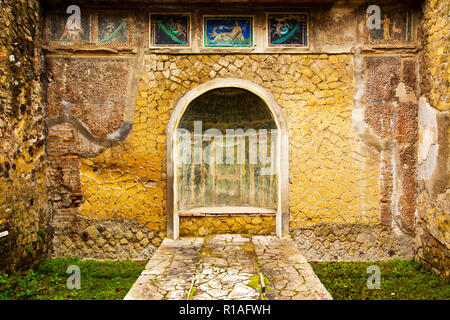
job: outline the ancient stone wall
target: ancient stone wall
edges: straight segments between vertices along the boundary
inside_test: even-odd
[[[448,278],[450,269],[449,194],[448,39],[448,0],[425,0],[421,9],[409,4],[380,5],[384,19],[380,30],[367,30],[365,4],[334,4],[328,7],[310,9],[299,6],[296,10],[308,13],[308,44],[300,48],[266,47],[266,11],[261,7],[251,9],[255,18],[255,46],[243,49],[202,48],[201,17],[213,9],[180,7],[181,11],[192,11],[192,46],[184,48],[149,48],[149,7],[81,8],[81,34],[67,33],[64,27],[67,21],[66,7],[41,7],[37,0],[0,0],[0,191],[0,271],[36,264],[45,256],[52,238],[52,256],[106,259],[129,259],[148,258],[166,235],[168,200],[166,138],[168,124],[176,104],[189,91],[211,80],[223,78],[242,79],[253,82],[268,92],[280,107],[289,131],[289,232],[309,260],[382,260],[417,256],[426,266]],[[180,236],[199,236],[220,233],[275,234],[275,215],[196,215],[180,216]],[[100,28],[111,21],[120,23],[122,33],[113,42]],[[246,13],[249,8],[225,6],[215,12]]]
[[[393,259],[411,259],[414,255],[411,237],[404,234],[393,232],[391,228],[380,224],[376,225],[370,224],[320,223],[311,227],[294,230],[293,235],[297,245],[305,256],[312,261],[381,261]]]
[[[46,254],[51,235],[50,222],[50,212],[47,200],[46,173],[47,162],[46,157],[45,109],[43,89],[41,81],[43,59],[39,48],[41,24],[41,9],[37,0],[6,0],[0,2],[0,193],[0,271],[16,269],[20,267],[36,265]]]
[[[449,47],[449,30],[448,21],[449,1],[441,1],[431,0],[424,2],[423,7],[424,18],[422,27],[423,47],[420,57],[421,87],[421,96],[419,104],[419,137],[418,160],[418,223],[416,241],[417,256],[426,266],[448,278],[450,277],[450,201],[449,150],[450,146],[449,133],[450,124],[448,111],[449,95],[449,65],[448,61]]]
[[[358,22],[366,16],[364,6],[311,11],[310,47],[299,50],[263,49],[259,39],[254,50],[203,50],[195,36],[194,49],[166,50],[148,48],[148,12],[125,7],[136,31],[131,41],[121,45],[100,43],[70,44],[61,45],[51,41],[46,44],[48,72],[50,195],[55,215],[54,256],[109,257],[143,258],[148,256],[166,235],[167,225],[167,177],[166,130],[175,105],[187,92],[213,79],[231,78],[251,81],[269,92],[281,109],[289,131],[289,204],[291,232],[310,260],[370,260],[413,257],[411,242],[415,227],[417,112],[417,52],[415,28],[406,29],[405,21],[412,21],[406,13],[395,20],[405,28],[392,35],[392,41],[376,34],[369,37],[364,29],[355,43]],[[234,217],[189,216],[180,218],[180,234],[184,236],[231,232],[270,234],[274,232],[275,220],[274,216],[252,217]],[[265,13],[259,11],[256,26],[262,40]],[[95,10],[91,11],[91,27],[97,23]],[[334,26],[343,32],[330,38]],[[201,32],[198,26],[193,32],[196,36]]]

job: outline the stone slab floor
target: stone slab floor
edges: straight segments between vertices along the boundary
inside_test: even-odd
[[[210,300],[246,300],[269,299],[298,300],[309,299],[333,299],[314,273],[312,268],[296,247],[293,241],[289,239],[281,239],[271,236],[251,236],[231,234],[210,236],[203,238],[182,238],[175,240],[166,238],[157,250],[131,289],[126,295],[125,300],[177,299]],[[263,280],[265,284],[261,286]]]

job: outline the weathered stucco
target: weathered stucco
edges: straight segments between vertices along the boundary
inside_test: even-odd
[[[449,6],[448,1],[429,0],[423,4],[424,21],[422,26],[423,40],[423,49],[421,53],[421,96],[419,104],[419,109],[418,200],[417,208],[418,214],[418,224],[416,240],[417,257],[427,266],[447,278],[450,277],[450,179],[448,172],[450,167],[449,158],[450,141],[449,137],[450,121],[448,113],[449,93],[449,66],[448,62],[449,42],[448,14]]]

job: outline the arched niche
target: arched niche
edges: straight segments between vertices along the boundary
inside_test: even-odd
[[[248,212],[260,211],[261,213],[273,211],[276,216],[276,234],[280,237],[288,235],[289,231],[288,189],[289,185],[288,133],[286,124],[280,107],[269,93],[258,85],[246,80],[226,78],[212,80],[197,87],[188,92],[177,102],[168,125],[166,145],[167,149],[167,236],[176,239],[179,235],[179,214],[187,210],[204,210],[209,211],[224,210]],[[258,142],[258,148],[252,149],[254,140]],[[257,149],[257,161],[253,159]]]

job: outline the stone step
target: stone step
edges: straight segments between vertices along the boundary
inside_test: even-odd
[[[129,300],[180,300],[184,299],[203,300],[254,300],[266,298],[271,299],[293,300],[316,299],[333,299],[315,274],[312,268],[295,245],[291,239],[281,239],[271,236],[253,236],[233,234],[208,236],[204,238],[182,238],[175,240],[166,238],[151,259],[124,299]],[[261,274],[266,280],[267,284],[263,293],[260,284]]]

